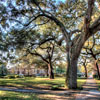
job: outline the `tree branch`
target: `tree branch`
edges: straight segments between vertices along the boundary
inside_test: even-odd
[[[56,39],[53,37],[51,38],[49,38],[44,40],[39,43],[39,45],[41,45],[49,41],[54,40]]]
[[[77,29],[75,30],[74,30],[70,32],[70,36],[71,36],[75,33],[79,32],[83,32],[81,30]]]
[[[57,43],[57,44],[61,46],[63,39],[64,41],[64,36],[63,35]]]
[[[53,45],[51,52],[51,60],[52,58],[54,53],[55,43],[51,45]]]
[[[35,51],[34,53],[32,52],[28,49],[27,52],[32,55],[38,56],[44,61],[47,63],[49,63],[43,56]]]
[[[100,15],[97,20],[96,19],[90,27],[90,33],[93,34],[97,32],[98,31],[100,31]]]
[[[88,0],[88,7],[87,11],[84,21],[85,26],[84,24],[84,30],[87,35],[89,33],[89,29],[91,18],[93,11],[94,4],[95,0]]]

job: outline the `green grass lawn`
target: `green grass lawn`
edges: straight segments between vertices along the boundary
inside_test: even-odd
[[[53,86],[57,86],[56,85],[60,87],[64,87],[65,85],[64,86],[65,82],[65,78],[63,77],[58,77],[54,79],[51,79],[51,80],[48,78],[38,78],[30,77],[26,77],[24,78],[20,78],[12,79],[8,79],[0,78],[0,86],[12,87],[21,88],[26,88],[41,87],[42,86],[43,88],[43,86],[48,88],[49,86],[49,88]],[[78,84],[78,87],[80,87],[85,83],[86,79],[79,79],[77,80]]]
[[[100,80],[95,79],[97,84],[98,84],[99,88],[100,91]]]
[[[38,99],[36,95],[32,93],[33,94],[29,93],[25,93],[17,92],[3,91],[0,91],[0,100],[40,100],[39,97]]]
[[[77,84],[79,89],[82,89],[82,86],[86,83],[86,79],[77,79],[77,83],[79,84]]]
[[[48,78],[36,78],[30,77],[26,77],[24,78],[8,79],[0,78],[0,86],[9,87],[19,88],[26,89],[30,89],[30,86],[32,90],[34,87],[42,87],[40,86],[44,87],[48,87],[46,88],[50,87],[52,90],[52,88],[54,89],[59,88],[59,89],[63,87],[64,89],[65,80],[64,76],[62,79],[62,77],[58,77],[54,79],[51,79],[51,80]],[[46,96],[46,99],[37,94],[36,96],[34,93],[24,93],[18,92],[4,91],[0,91],[0,100],[45,100],[50,100],[50,98],[48,99]],[[86,79],[79,79],[77,80],[78,84],[78,87],[81,87],[86,81]]]
[[[57,78],[53,80],[54,79],[50,80],[49,78],[38,78],[28,77],[24,77],[26,78],[22,78],[10,79],[6,79],[0,78],[0,86],[9,86],[19,88],[26,88],[33,87],[44,86],[47,87],[45,86],[50,87],[53,85],[60,85],[64,84],[64,78]]]

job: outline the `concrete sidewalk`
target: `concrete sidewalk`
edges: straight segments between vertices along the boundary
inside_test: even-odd
[[[100,91],[98,91],[98,87],[95,80],[91,78],[92,79],[87,79],[86,83],[83,87],[83,89],[80,93],[76,95],[76,100],[100,100]]]

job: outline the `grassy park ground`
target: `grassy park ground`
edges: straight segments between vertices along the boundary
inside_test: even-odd
[[[40,89],[38,90],[42,89],[53,90],[64,89],[65,91],[65,78],[63,77],[64,78],[60,77],[56,77],[56,78],[51,80],[48,78],[39,78],[29,77],[26,77],[22,78],[8,79],[0,78],[0,87],[8,88],[19,89],[32,89],[30,90],[35,89]],[[41,99],[39,98],[41,98],[40,94],[38,95],[39,94],[29,93],[22,93],[18,92],[4,91],[0,91],[0,98],[3,98],[1,99],[0,100],[43,100]],[[77,82],[78,82],[78,86],[79,88],[83,86],[82,85],[86,82],[86,79],[78,79]],[[43,97],[42,97],[43,99],[44,100],[45,100]]]
[[[16,92],[4,91],[0,91],[0,100],[41,100],[38,98],[37,97],[35,94],[31,93],[26,93]]]
[[[65,87],[65,78],[63,77],[56,77],[55,79],[43,78],[39,78],[29,77],[26,77],[22,78],[8,79],[0,78],[0,86],[7,87],[21,88],[24,89],[22,88],[27,89],[38,88],[38,87],[42,89],[43,88],[51,89],[52,88],[58,86],[60,88],[61,87]],[[78,84],[78,87],[81,87],[84,83],[86,80],[87,79],[79,79],[77,80]]]
[[[99,89],[100,91],[100,80],[96,79],[95,78],[97,85],[98,83]]]

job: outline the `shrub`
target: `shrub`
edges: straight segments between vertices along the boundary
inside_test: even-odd
[[[8,78],[10,79],[14,78],[12,79],[16,78],[15,75],[8,75]]]
[[[12,79],[13,77],[13,79],[16,78],[23,78],[25,76],[19,75],[8,75],[3,77],[6,78]]]
[[[5,78],[9,78],[7,74],[6,76],[3,77]]]
[[[4,78],[6,76],[1,76],[0,74],[0,78]]]
[[[14,74],[15,78],[19,78],[19,75],[15,75]]]
[[[98,78],[98,75],[93,75],[93,78]]]
[[[57,85],[53,85],[51,88],[51,90],[60,90],[62,88],[60,87],[65,87],[65,85],[64,84],[61,84]]]
[[[57,85],[53,85],[51,88],[51,90],[58,90],[59,88],[59,86]]]
[[[3,77],[6,78],[10,78],[8,79],[15,78],[16,78],[15,75],[7,75]]]
[[[23,75],[15,75],[16,78],[23,78],[25,76]]]
[[[36,77],[36,75],[23,75],[26,77]]]
[[[6,66],[2,65],[1,67],[0,65],[0,75],[1,77],[7,75],[8,74],[8,70],[7,70]]]

